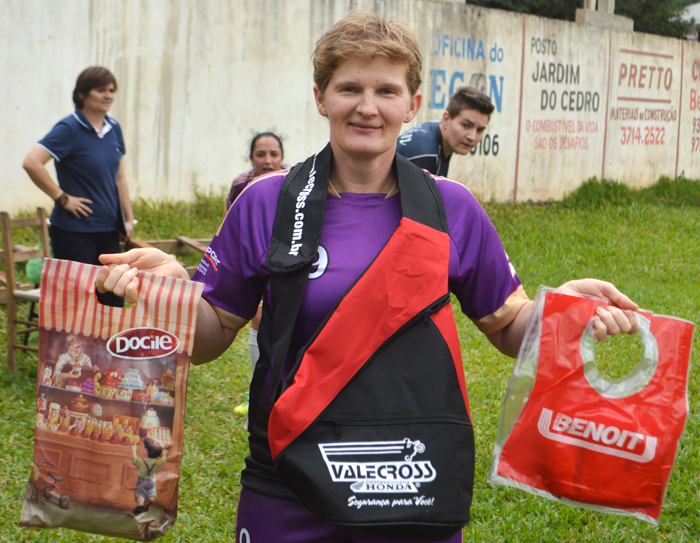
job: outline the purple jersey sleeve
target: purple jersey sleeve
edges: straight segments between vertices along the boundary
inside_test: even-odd
[[[521,285],[520,281],[507,255],[495,228],[484,210],[468,189],[459,183],[440,177],[433,177],[443,198],[452,245],[450,259],[450,290],[455,294],[461,305],[462,312],[473,320],[478,321],[499,311]]]
[[[271,238],[279,192],[287,171],[264,175],[250,183],[233,204],[193,278],[205,283],[203,297],[218,309],[244,319],[253,318],[270,276],[265,264]],[[376,256],[399,224],[401,210],[398,195],[389,198],[374,194],[343,194],[341,198],[328,196],[321,245],[301,304],[295,344],[302,344],[312,335],[327,313]],[[502,311],[521,284],[507,256],[496,231],[481,205],[464,186],[437,176],[436,182],[444,201],[451,241],[449,286],[460,302],[462,311],[487,333],[507,324],[512,317],[512,311]],[[485,326],[479,321],[489,319]]]
[[[215,307],[244,319],[250,319],[254,316],[266,285],[269,275],[265,263],[272,232],[278,195],[287,170],[263,176],[248,185],[231,207],[192,279],[205,283],[203,297]]]

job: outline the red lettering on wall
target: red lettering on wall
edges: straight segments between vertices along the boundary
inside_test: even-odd
[[[628,88],[653,89],[660,89],[662,83],[667,90],[671,89],[673,78],[673,71],[671,67],[666,68],[658,66],[629,63],[631,64],[621,63],[618,80],[618,86],[624,86]],[[693,65],[693,79],[700,79],[700,62],[696,61]]]
[[[621,63],[620,66],[620,74],[618,84],[618,86],[620,86],[627,75],[627,66],[625,63]]]

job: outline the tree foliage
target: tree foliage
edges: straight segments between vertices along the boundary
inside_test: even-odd
[[[616,0],[616,13],[632,18],[634,22],[634,30],[638,32],[644,32],[679,38],[683,38],[695,30],[695,21],[689,21],[683,18],[684,9],[690,2],[679,0],[668,0],[664,1],[656,0]]]
[[[672,37],[683,38],[697,30],[695,21],[683,19],[684,8],[698,0],[615,0],[615,14],[628,17],[634,20],[634,31],[643,32]],[[574,21],[576,9],[583,7],[583,0],[468,0],[467,3],[491,8],[521,12],[544,17]]]

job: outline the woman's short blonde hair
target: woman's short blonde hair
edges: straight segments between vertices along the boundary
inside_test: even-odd
[[[371,59],[378,56],[384,58],[393,63],[404,63],[407,67],[407,83],[412,96],[417,91],[421,83],[422,55],[417,37],[407,24],[380,17],[375,11],[367,9],[354,9],[320,38],[313,55],[314,81],[323,95],[337,67],[344,61],[353,58]]]

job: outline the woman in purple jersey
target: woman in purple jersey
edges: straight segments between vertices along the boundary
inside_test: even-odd
[[[422,59],[417,37],[406,25],[382,19],[371,10],[354,10],[327,32],[318,42],[314,56],[314,96],[318,112],[329,120],[332,157],[328,177],[328,192],[317,259],[305,288],[290,348],[292,363],[297,350],[306,343],[332,307],[374,259],[398,225],[402,215],[394,164],[396,141],[403,124],[414,119],[423,98],[419,90]],[[250,184],[233,205],[210,248],[217,268],[203,261],[194,279],[205,282],[192,359],[197,364],[215,359],[230,345],[239,329],[254,315],[262,295],[269,290],[270,272],[265,265],[280,191],[288,171],[265,175]],[[500,351],[514,358],[518,351],[533,304],[528,300],[495,231],[482,208],[463,186],[441,178],[434,180],[444,202],[450,240],[449,285],[465,312]],[[335,525],[311,515],[275,471],[266,441],[268,408],[271,392],[265,388],[270,370],[260,362],[256,369],[265,385],[259,393],[256,417],[250,418],[251,452],[241,478],[243,487],[237,512],[236,541],[335,542],[381,542],[396,541],[359,529]],[[97,276],[97,289],[113,291],[135,301],[139,286],[138,269],[186,279],[188,273],[170,256],[155,250],[135,250],[123,255],[106,255],[101,259],[106,265]],[[609,334],[636,332],[635,304],[608,282],[587,279],[568,282],[559,288],[609,299],[619,307],[599,312],[594,320],[595,336],[601,341]],[[461,532],[443,541],[462,542]]]
[[[281,138],[273,132],[262,132],[255,135],[251,141],[249,158],[254,169],[247,172],[242,173],[233,180],[225,205],[224,214],[228,211],[233,202],[246,186],[255,178],[267,173],[281,170],[284,157],[284,152]]]
[[[273,132],[262,132],[255,135],[251,141],[249,158],[254,169],[239,175],[233,180],[229,194],[225,203],[224,217],[234,201],[252,180],[267,173],[281,170],[284,157],[284,152],[281,138]],[[248,344],[251,366],[253,370],[259,357],[259,348],[257,342],[257,336],[262,314],[260,306],[255,316],[251,321]],[[248,401],[234,408],[234,413],[238,415],[247,415],[248,409]]]

